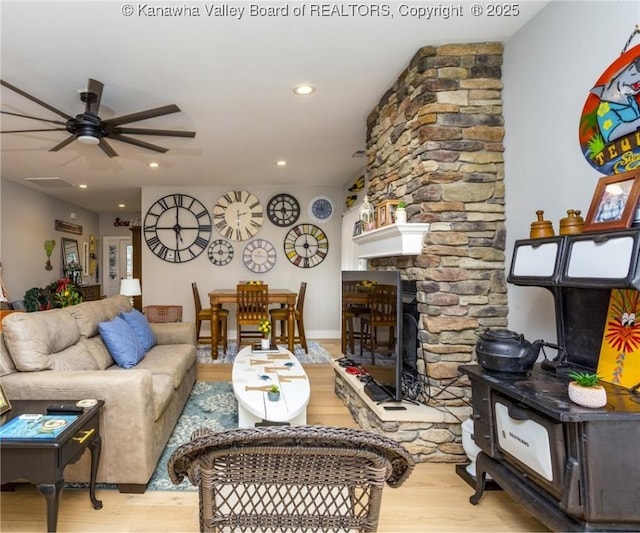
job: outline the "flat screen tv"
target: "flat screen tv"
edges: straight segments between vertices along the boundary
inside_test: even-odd
[[[400,271],[368,271],[342,271],[341,275],[342,287],[355,282],[366,290],[370,290],[370,282],[380,285],[390,285],[396,287],[395,322],[393,331],[396,342],[390,354],[384,353],[375,355],[375,364],[371,363],[369,350],[363,350],[363,358],[360,362],[369,374],[386,394],[388,400],[401,402],[403,398],[403,374],[407,372],[415,374],[415,367],[417,332],[417,322],[410,309],[415,299],[415,282],[401,279]],[[381,331],[382,340],[386,340],[387,331]],[[361,349],[356,342],[355,350],[358,355]],[[350,357],[348,342],[345,356]],[[385,400],[377,394],[374,399]],[[361,326],[357,324],[354,328],[358,330]]]

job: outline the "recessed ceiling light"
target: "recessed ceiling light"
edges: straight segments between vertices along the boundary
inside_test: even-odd
[[[297,95],[309,95],[315,92],[316,88],[311,85],[307,84],[300,84],[293,89],[293,92]]]
[[[159,163],[155,162],[151,162],[147,165],[151,168],[157,168],[159,167]]]
[[[278,160],[276,163],[277,166],[285,166],[287,165],[287,161],[283,160]]]
[[[88,185],[84,184],[79,184],[78,186],[79,188],[84,189],[88,188]]]
[[[123,208],[127,206],[125,205],[127,204],[122,203],[118,204],[119,209],[120,208]]]

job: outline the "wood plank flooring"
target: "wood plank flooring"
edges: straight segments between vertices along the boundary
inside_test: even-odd
[[[468,500],[473,491],[455,472],[454,464],[420,463],[403,486],[397,489],[384,488],[379,531],[392,533],[413,532],[527,532],[549,531],[502,491],[487,491],[477,506],[471,505]],[[93,510],[86,490],[67,490],[62,492],[58,523],[58,532],[171,532],[198,531],[198,492],[166,492],[148,491],[144,494],[122,494],[113,490],[97,490],[97,497],[103,500],[103,510]],[[306,365],[305,369],[310,379],[312,392],[308,409],[308,423],[350,427],[357,427],[348,410],[334,392],[333,369],[328,365]],[[32,485],[19,485],[16,492],[0,492],[0,530],[4,532],[30,532],[46,530],[45,501]],[[231,365],[198,365],[198,381],[222,381],[231,379]],[[321,340],[322,344],[335,356],[340,353],[340,342]]]

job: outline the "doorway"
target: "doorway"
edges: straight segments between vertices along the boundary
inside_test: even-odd
[[[131,237],[113,236],[115,237],[103,237],[103,294],[106,296],[114,296],[119,294],[120,286],[120,280],[123,278],[129,278],[133,277],[133,246]]]

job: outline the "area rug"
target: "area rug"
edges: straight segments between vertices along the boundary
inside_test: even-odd
[[[214,359],[211,358],[211,344],[199,344],[197,348],[197,362],[203,364],[232,364],[237,353],[237,343],[229,342],[226,355],[220,346],[218,350],[218,358]],[[300,345],[295,345],[294,349],[294,353],[298,360],[303,364],[318,364],[327,363],[331,360],[331,356],[325,348],[316,341],[307,341],[308,353],[305,353]],[[286,345],[280,345],[281,348],[286,349]]]
[[[191,485],[187,478],[179,485],[174,485],[168,475],[167,466],[169,458],[175,449],[182,444],[189,441],[192,433],[198,428],[207,427],[217,431],[238,427],[238,418],[237,401],[233,393],[231,384],[224,382],[197,382],[193,387],[192,392],[161,456],[146,490],[171,491],[175,490],[188,491],[197,491],[197,487]],[[65,483],[65,489],[76,488],[84,489],[88,488],[88,483]],[[110,489],[117,490],[117,485],[99,483],[95,486],[99,489]]]

